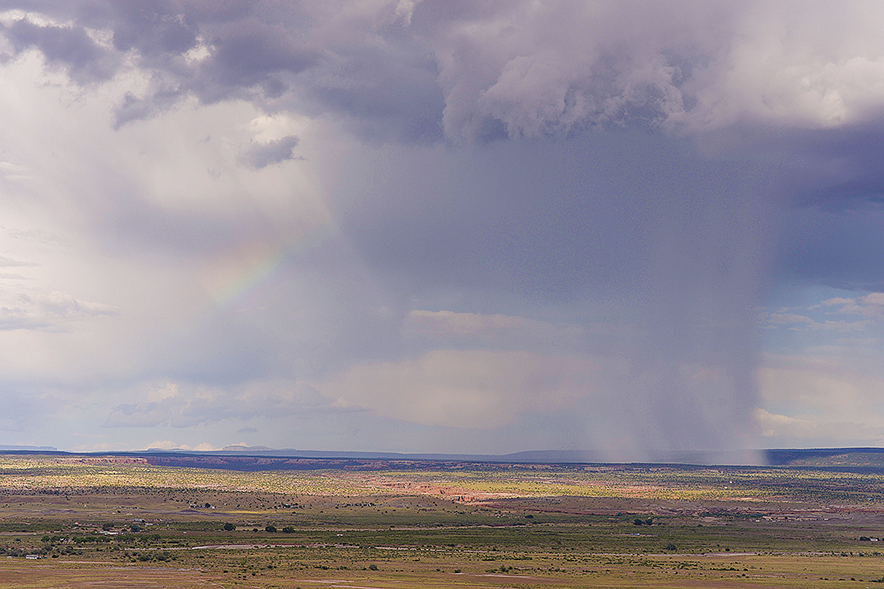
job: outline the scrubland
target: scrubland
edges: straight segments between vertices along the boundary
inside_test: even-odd
[[[461,587],[884,587],[884,513],[884,476],[873,473],[815,469],[613,465],[412,464],[386,468],[238,472],[229,470],[153,466],[138,459],[62,456],[1,456],[0,461],[0,587],[233,587],[278,588],[339,587],[364,588]]]

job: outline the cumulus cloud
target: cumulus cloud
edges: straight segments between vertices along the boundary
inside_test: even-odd
[[[496,9],[459,15],[442,25],[436,52],[441,67],[440,80],[447,99],[443,122],[448,137],[469,138],[503,133],[511,137],[562,134],[594,124],[616,123],[632,118],[654,123],[685,112],[680,83],[691,78],[693,63],[686,62],[679,69],[672,59],[682,59],[685,47],[665,45],[664,38],[677,44],[683,41],[676,18],[661,6],[589,5],[578,2],[554,4],[520,2],[496,5]],[[637,16],[626,25],[625,11]],[[707,47],[706,39],[691,39]],[[671,35],[660,34],[660,29],[670,29]]]
[[[860,315],[880,320],[884,318],[884,293],[878,292],[873,292],[860,297],[850,298],[834,298],[823,301],[822,305],[829,307],[838,307],[838,313],[847,314]]]
[[[792,313],[777,312],[766,314],[762,317],[763,325],[767,327],[780,326],[787,326],[791,329],[832,330],[843,332],[860,331],[867,329],[870,325],[870,321],[859,321],[827,320],[819,321],[805,315]]]
[[[721,128],[747,119],[791,127],[829,128],[867,119],[884,98],[879,81],[884,79],[884,49],[870,24],[881,7],[866,3],[839,10],[818,5],[710,2],[651,5],[646,3],[512,2],[470,7],[429,0],[422,2],[389,1],[370,4],[309,2],[284,10],[262,5],[227,4],[209,11],[200,1],[153,4],[149,10],[97,2],[93,10],[64,15],[74,25],[38,25],[22,18],[3,29],[18,52],[31,46],[40,50],[49,62],[64,65],[77,80],[105,80],[115,72],[123,54],[137,56],[139,65],[165,80],[164,89],[130,99],[128,118],[170,107],[176,97],[194,94],[205,102],[247,97],[279,106],[297,104],[344,113],[363,123],[365,132],[380,120],[388,129],[406,123],[397,137],[437,138],[440,126],[450,139],[559,135],[597,125],[641,124],[697,130]],[[112,47],[97,44],[82,25],[110,28]],[[821,40],[818,30],[830,32]]]
[[[205,103],[246,98],[275,110],[295,107],[347,117],[362,135],[376,139],[439,140],[441,130],[452,140],[565,135],[599,125],[656,126],[695,133],[750,122],[789,128],[828,129],[871,120],[884,97],[884,48],[870,27],[879,6],[859,3],[839,11],[822,5],[705,2],[650,5],[646,3],[512,2],[473,7],[430,0],[423,2],[388,1],[368,4],[308,2],[285,10],[262,5],[227,4],[212,10],[192,0],[152,5],[149,10],[98,2],[92,10],[66,14],[68,25],[38,25],[20,18],[2,31],[18,51],[32,46],[69,70],[74,79],[107,80],[127,55],[152,76],[151,87],[132,93],[119,105],[117,125],[154,115],[193,95]],[[85,30],[110,33],[112,44],[98,44]],[[830,31],[825,40],[818,38],[821,29]]]

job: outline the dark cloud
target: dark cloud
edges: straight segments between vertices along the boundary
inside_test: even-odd
[[[284,72],[297,73],[316,63],[317,55],[312,51],[296,42],[291,33],[281,26],[269,24],[252,19],[226,25],[218,32],[211,43],[213,50],[212,68],[222,83],[236,85],[254,85],[274,73]]]
[[[80,84],[106,80],[114,74],[119,62],[118,57],[95,43],[82,27],[39,26],[26,20],[20,20],[5,28],[4,34],[12,43],[16,51],[20,52],[33,47],[41,51],[50,65],[65,68],[73,79]]]
[[[879,165],[884,159],[884,128],[879,117],[875,117],[872,122],[850,125],[837,129],[792,134],[787,145],[790,151],[787,161],[795,167],[796,185],[795,204],[835,210],[847,208],[869,202],[884,203],[884,166]]]
[[[297,13],[298,7],[289,3],[283,3],[288,6],[281,6],[273,2],[256,2],[252,0],[226,0],[222,2],[215,0],[184,0],[174,3],[174,10],[178,13],[184,13],[191,19],[200,24],[207,24],[222,23],[242,20],[259,11],[263,8],[269,7],[269,12],[275,12],[279,18],[281,13],[290,12]],[[114,4],[126,7],[132,4],[126,0],[115,0]]]
[[[762,302],[772,262],[764,250],[774,228],[772,218],[779,205],[762,190],[770,178],[770,169],[699,158],[690,143],[634,131],[617,133],[592,133],[565,141],[499,142],[441,156],[437,150],[385,149],[353,167],[353,185],[342,178],[329,190],[342,231],[391,298],[427,308],[466,309],[481,313],[509,312],[536,317],[557,309],[584,308],[629,327],[614,333],[590,335],[562,346],[623,362],[621,378],[586,396],[586,415],[604,415],[608,425],[589,418],[598,435],[624,438],[623,432],[636,432],[635,451],[651,448],[724,447],[736,441],[737,424],[748,424],[758,399],[753,379],[754,307]],[[420,351],[407,344],[405,358]],[[387,353],[394,357],[398,348],[386,343]]]
[[[112,31],[114,52],[94,44],[81,28],[39,27],[26,22],[11,27],[7,34],[18,49],[34,46],[42,51],[50,63],[65,64],[76,81],[101,80],[112,75],[124,52],[135,59],[141,69],[152,72],[151,87],[143,93],[129,94],[115,110],[115,127],[151,117],[170,108],[188,96],[195,95],[205,104],[231,99],[250,99],[270,109],[290,108],[295,102],[308,112],[337,112],[359,135],[374,141],[400,140],[425,142],[441,140],[442,93],[437,83],[438,70],[432,52],[412,36],[403,35],[401,25],[377,30],[379,43],[366,43],[362,33],[343,29],[324,36],[323,43],[309,43],[310,28],[318,24],[296,6],[263,8],[251,3],[174,2],[157,0],[149,2],[127,2],[97,3],[87,19],[84,13],[40,5],[44,14],[86,22]],[[205,53],[193,61],[184,56],[200,42]]]
[[[795,284],[821,284],[841,289],[881,291],[884,287],[884,268],[879,257],[869,254],[882,247],[880,225],[884,211],[884,168],[878,163],[884,160],[884,129],[878,116],[864,121],[827,129],[785,129],[768,126],[734,128],[711,137],[702,135],[699,142],[714,159],[760,163],[776,170],[770,184],[759,188],[767,193],[767,198],[781,206],[777,219],[778,232],[775,242],[775,259],[780,279]]]
[[[714,159],[755,161],[777,166],[779,170],[778,184],[770,187],[770,191],[783,194],[793,206],[838,210],[884,200],[884,169],[877,164],[884,159],[884,129],[880,112],[870,112],[855,122],[835,127],[810,129],[800,128],[786,128],[770,125],[739,125],[712,133],[697,134],[697,142],[706,154]]]
[[[884,218],[884,206],[876,204],[834,210],[815,207],[804,207],[789,212],[782,221],[778,238],[780,253],[781,278],[796,284],[820,284],[850,290],[884,292],[884,259],[876,253],[884,250],[884,233],[881,229]]]
[[[114,128],[118,129],[130,122],[149,119],[163,112],[177,104],[186,94],[178,87],[166,87],[155,91],[147,98],[140,98],[131,93],[127,93],[122,103],[114,109]]]
[[[657,4],[626,2],[594,4],[514,1],[471,3],[425,0],[408,10],[392,1],[354,11],[312,0],[296,4],[155,0],[136,2],[84,2],[79,10],[57,3],[17,2],[15,6],[76,22],[72,28],[16,23],[9,34],[17,47],[38,47],[51,63],[65,64],[77,79],[104,79],[112,74],[122,51],[153,76],[154,84],[142,95],[129,97],[118,109],[117,125],[160,112],[193,94],[205,103],[245,98],[268,110],[293,108],[310,114],[333,113],[365,140],[435,142],[446,136],[454,141],[574,135],[595,127],[639,127],[694,132],[763,121],[784,128],[817,128],[834,116],[851,116],[871,103],[861,83],[878,54],[874,43],[862,43],[853,48],[859,61],[843,58],[842,31],[834,30],[816,54],[805,55],[802,44],[816,36],[817,24],[831,21],[829,11],[819,6],[803,12],[793,35],[775,49],[752,23],[766,15],[759,5],[720,2]],[[88,40],[84,24],[113,33],[114,54]],[[839,97],[844,113],[832,113],[832,104],[821,100],[827,87],[840,84],[846,89]],[[852,12],[837,23],[844,28],[862,24]],[[765,63],[754,64],[752,56],[765,49],[770,53]],[[779,7],[771,9],[771,18],[781,18]],[[826,64],[824,76],[814,64]]]
[[[718,207],[729,206],[740,215],[729,220],[741,224],[757,221],[744,217],[753,204],[748,196],[728,197],[725,192],[747,190],[756,180],[744,164],[697,160],[689,143],[642,133],[591,134],[567,141],[491,145],[455,153],[441,160],[434,151],[390,150],[363,164],[374,181],[339,187],[331,198],[345,233],[378,272],[404,281],[405,288],[448,288],[454,285],[539,297],[546,301],[563,301],[595,296],[601,290],[622,292],[642,286],[667,248],[673,249],[671,263],[690,280],[691,261],[701,255],[722,256],[720,264],[727,268],[727,257],[737,254],[719,246],[700,254],[689,240],[715,242],[716,235],[698,219],[724,226],[726,218],[716,218]],[[738,238],[739,228],[727,227],[728,237]],[[666,232],[671,229],[683,237],[677,240]],[[756,231],[767,232],[770,228],[759,226]]]
[[[253,143],[241,156],[241,161],[247,165],[255,169],[261,169],[273,164],[296,159],[300,159],[294,152],[294,148],[299,144],[299,137],[292,135],[277,140],[264,143]]]
[[[104,26],[112,29],[115,49],[135,56],[141,67],[153,71],[156,86],[143,95],[129,98],[118,108],[118,124],[159,113],[187,95],[197,95],[205,104],[234,98],[252,100],[269,109],[294,107],[316,113],[333,112],[361,136],[372,141],[435,142],[447,135],[455,140],[564,134],[598,124],[658,125],[685,113],[697,101],[691,84],[709,56],[696,49],[697,39],[685,36],[686,27],[669,11],[644,7],[626,28],[617,9],[589,10],[578,3],[553,10],[521,2],[484,4],[476,8],[428,0],[418,4],[410,20],[390,3],[361,13],[339,15],[317,3],[283,7],[270,4],[225,3],[220,7],[198,2],[152,0],[144,3],[112,2]],[[184,57],[200,43],[207,54],[198,59]],[[714,25],[716,10],[707,10],[698,19]],[[672,35],[646,34],[642,31],[662,27]],[[97,63],[89,54],[75,60],[77,64]],[[59,58],[51,47],[44,47],[48,59]]]
[[[291,33],[279,25],[269,24],[253,19],[247,19],[243,21],[226,24],[213,33],[210,43],[210,56],[200,64],[198,71],[187,85],[199,95],[202,101],[211,103],[258,89],[262,89],[271,97],[279,96],[286,86],[279,76],[297,74],[319,63],[321,53],[298,42]]]
[[[331,111],[343,118],[358,135],[372,142],[403,141],[407,142],[430,143],[441,140],[443,136],[441,117],[445,106],[442,91],[438,84],[439,71],[434,56],[413,39],[393,37],[380,44],[366,47],[349,45],[334,48],[334,54],[308,78],[303,92],[304,98],[314,108]]]
[[[113,30],[113,44],[116,49],[123,52],[136,50],[144,57],[149,59],[158,54],[180,54],[192,48],[196,43],[197,29],[189,23],[185,15],[175,10],[173,3],[158,0],[133,3],[121,1],[112,3],[118,19]]]

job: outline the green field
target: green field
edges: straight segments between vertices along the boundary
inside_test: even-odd
[[[460,587],[884,587],[884,514],[884,475],[806,469],[630,465],[557,466],[460,463],[456,465],[398,465],[396,469],[238,471],[151,465],[137,458],[58,456],[0,456],[0,557],[0,587],[330,587],[373,588]]]

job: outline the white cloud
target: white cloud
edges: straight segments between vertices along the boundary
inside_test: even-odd
[[[29,295],[25,293],[19,295],[19,300],[36,308],[41,314],[61,318],[79,318],[103,316],[113,316],[119,314],[119,309],[112,306],[94,302],[78,300],[68,293],[56,291],[46,294]]]
[[[773,438],[787,435],[803,437],[811,437],[810,430],[816,427],[811,421],[793,418],[785,415],[774,414],[760,408],[756,408],[753,415],[759,426],[759,434],[764,437]]]
[[[406,25],[410,24],[415,7],[423,0],[398,0],[395,11],[395,16],[403,21]]]
[[[868,421],[820,421],[815,419],[795,418],[784,415],[776,414],[757,408],[754,415],[759,427],[763,442],[768,447],[809,447],[832,446],[877,446],[884,443],[884,423],[877,420]]]
[[[216,451],[221,449],[209,443],[201,443],[194,446],[186,444],[181,444],[168,440],[156,440],[146,445],[143,449],[145,450],[154,449],[166,450],[201,451]]]
[[[89,319],[117,316],[120,310],[112,306],[94,302],[78,300],[67,293],[56,291],[45,293],[24,291],[18,294],[10,307],[0,307],[0,330],[30,330],[55,331],[77,329],[73,322],[79,323]]]
[[[792,329],[828,330],[842,332],[852,332],[865,330],[871,326],[873,322],[867,321],[859,321],[827,320],[821,322],[807,316],[794,313],[771,313],[763,315],[762,320],[765,326],[786,326]]]
[[[873,25],[883,16],[880,4],[862,3],[844,6],[752,2],[687,4],[601,3],[508,3],[498,11],[453,23],[434,43],[442,70],[440,79],[446,94],[445,129],[450,138],[471,137],[481,133],[487,117],[502,122],[510,136],[542,136],[588,125],[621,121],[626,114],[668,126],[684,126],[693,130],[716,129],[747,120],[794,127],[824,128],[865,120],[884,99],[884,46]]]
[[[811,318],[801,315],[790,313],[773,313],[766,316],[767,322],[773,324],[814,324],[815,322]]]
[[[847,441],[851,443],[878,444],[884,437],[884,422],[880,410],[880,392],[884,387],[884,352],[867,350],[861,353],[856,350],[834,348],[823,354],[798,356],[766,355],[757,372],[762,407],[755,412],[764,436],[773,440],[787,440],[788,445],[818,443],[830,445]],[[779,408],[776,412],[769,408]]]
[[[861,315],[879,320],[884,319],[884,293],[873,292],[860,297],[850,298],[835,298],[824,301],[821,305],[830,306],[840,306],[839,312],[845,314],[852,314]]]
[[[179,386],[175,383],[167,383],[161,387],[154,387],[149,390],[147,394],[147,401],[150,403],[158,403],[171,398],[177,397],[179,394]]]
[[[155,440],[145,446],[144,450],[153,449],[166,449],[164,450],[178,449],[181,447],[174,442],[170,440]]]
[[[881,6],[873,3],[857,3],[847,10],[837,10],[834,6],[819,4],[813,6],[784,2],[780,3],[745,3],[734,22],[729,53],[720,56],[715,79],[698,93],[699,104],[696,119],[706,116],[711,126],[721,126],[745,117],[786,126],[829,127],[862,120],[869,116],[869,108],[884,101],[884,45],[872,31],[872,22],[882,17]],[[825,30],[827,35],[819,36],[820,30]]]

